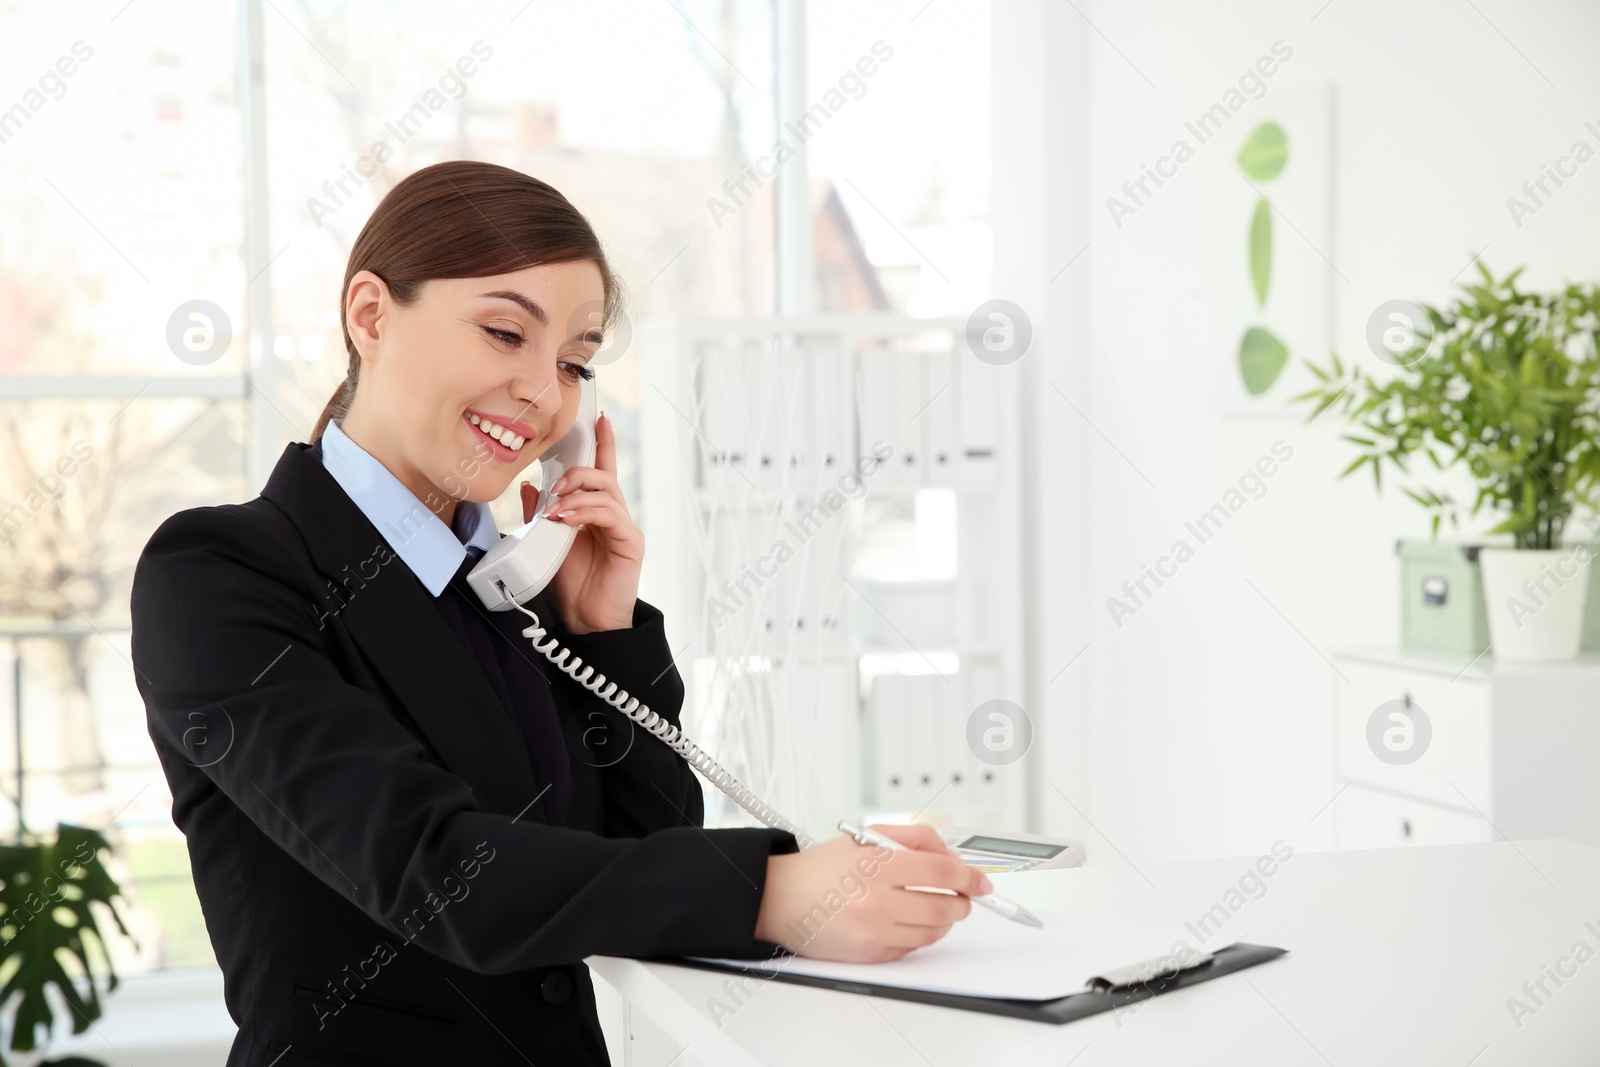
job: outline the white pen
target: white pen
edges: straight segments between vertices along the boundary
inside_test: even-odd
[[[1043,928],[1043,922],[1022,906],[992,891],[984,896],[969,896],[970,900],[1008,919],[1037,928]],[[838,829],[849,835],[859,844],[874,844],[896,851],[912,851],[908,847],[870,828],[858,827],[842,819],[838,824]]]

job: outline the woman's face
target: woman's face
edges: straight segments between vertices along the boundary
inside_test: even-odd
[[[382,280],[367,270],[352,277],[346,310],[350,333],[362,361],[356,396],[340,427],[448,523],[457,500],[490,501],[498,498],[521,472],[570,429],[576,417],[583,368],[603,342],[599,312],[605,296],[601,273],[594,260],[537,265],[498,276],[431,280],[422,285],[420,298],[411,308],[396,304]]]

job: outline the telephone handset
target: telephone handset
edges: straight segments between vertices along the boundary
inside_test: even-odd
[[[570,550],[578,528],[545,516],[552,499],[551,487],[569,468],[594,465],[597,394],[593,379],[582,379],[577,419],[570,430],[540,457],[540,489],[532,520],[503,537],[468,573],[468,582],[487,608],[495,611],[519,609],[532,621],[522,632],[549,661],[673,749],[699,773],[766,825],[791,832],[802,849],[816,841],[744,786],[668,722],[602,675],[552,637],[540,646],[547,633],[536,614],[521,603],[544,591]]]
[[[551,487],[569,468],[594,465],[596,452],[595,425],[597,414],[597,393],[592,380],[582,378],[578,414],[571,429],[540,457],[540,487],[533,520],[510,532],[489,550],[468,574],[468,582],[486,606],[493,610],[509,610],[541,592],[549,584],[569,551],[577,533],[577,527],[545,517],[551,501]]]

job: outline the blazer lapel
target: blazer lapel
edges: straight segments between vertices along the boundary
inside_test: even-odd
[[[322,465],[319,452],[302,442],[288,445],[260,494],[284,511],[301,532],[315,566],[331,586],[318,610],[338,618],[380,671],[447,767],[467,781],[484,807],[507,814],[523,813],[539,792],[522,739],[466,649],[443,621],[427,590]]]

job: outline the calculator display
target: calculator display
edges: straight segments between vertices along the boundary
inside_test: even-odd
[[[956,848],[967,848],[996,854],[1024,856],[1034,858],[1050,858],[1064,850],[1065,846],[1039,842],[1033,842],[982,836],[973,836],[960,843]]]

